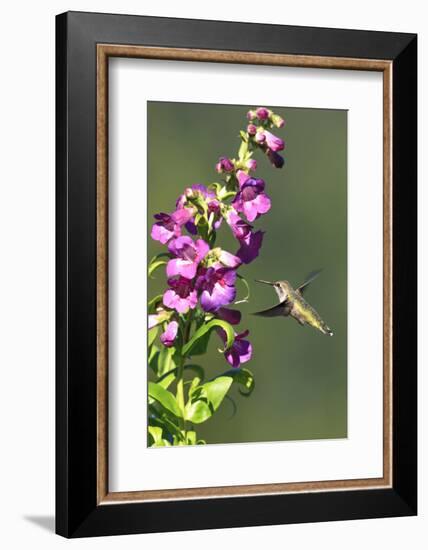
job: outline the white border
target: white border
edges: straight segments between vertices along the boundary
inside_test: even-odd
[[[371,72],[216,64],[117,58],[110,60],[109,75],[109,232],[109,491],[136,491],[159,489],[382,477],[382,157],[382,74]],[[145,347],[146,273],[145,241],[146,237],[146,104],[147,100],[289,106],[348,109],[348,439],[336,440],[214,445],[168,449],[147,449],[145,444],[146,408],[146,351]]]

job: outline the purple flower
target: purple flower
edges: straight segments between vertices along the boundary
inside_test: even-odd
[[[257,169],[257,161],[254,159],[250,159],[246,162],[246,166],[249,170],[254,171]]]
[[[275,152],[283,150],[285,145],[283,140],[266,130],[265,129],[264,133],[266,140],[266,144],[268,148]]]
[[[227,212],[226,216],[226,220],[231,229],[234,236],[236,238],[239,240],[245,239],[251,232],[252,226],[244,221],[237,213],[233,208]]]
[[[171,287],[163,294],[163,302],[165,306],[174,309],[180,313],[186,313],[190,309],[194,309],[197,303],[197,292],[193,288],[191,281],[183,277],[168,278],[168,285]]]
[[[241,312],[238,310],[228,308],[220,307],[216,313],[216,316],[220,319],[225,321],[232,325],[236,325],[240,323],[241,319]]]
[[[284,158],[276,152],[270,149],[267,149],[266,153],[269,159],[273,166],[277,168],[281,168],[284,164]]]
[[[256,109],[256,115],[259,120],[267,120],[269,117],[269,110],[263,107],[260,107]]]
[[[173,346],[178,330],[178,325],[177,321],[172,321],[168,323],[168,324],[165,331],[160,335],[160,339],[163,344],[165,347],[169,347]]]
[[[195,277],[198,265],[205,257],[209,250],[209,245],[200,238],[195,243],[190,236],[182,236],[171,241],[168,246],[169,251],[177,258],[169,260],[167,265],[166,272],[168,277],[180,275],[188,279],[192,279]]]
[[[165,244],[172,238],[181,236],[181,226],[187,223],[192,218],[193,214],[192,210],[187,208],[179,207],[173,214],[160,213],[155,215],[154,218],[158,221],[152,226],[151,235],[153,239]]]
[[[232,269],[227,268],[218,263],[208,268],[204,268],[200,273],[196,281],[195,288],[202,291],[200,298],[201,305],[204,310],[208,312],[216,311],[222,306],[230,304],[236,298],[236,290],[234,285],[236,280],[236,272]]]
[[[271,204],[270,198],[264,193],[265,184],[263,180],[247,177],[236,196],[232,204],[237,212],[243,212],[248,221],[252,222],[262,214],[264,214],[270,210]]]
[[[247,362],[251,359],[252,353],[252,347],[251,343],[247,340],[244,339],[249,335],[249,331],[247,330],[237,335],[236,333],[234,342],[230,349],[226,350],[224,353],[226,359],[232,367],[237,368],[243,363]],[[225,344],[227,340],[225,332],[221,329],[218,330],[220,336]]]
[[[248,264],[252,262],[259,254],[260,249],[262,245],[264,232],[262,231],[255,232],[249,232],[244,238],[239,241],[241,246],[240,247],[236,254],[241,260],[244,264]]]
[[[225,172],[229,172],[233,171],[234,167],[234,165],[230,159],[226,157],[220,157],[218,162],[216,165],[216,171],[219,173]]]
[[[247,113],[247,118],[248,120],[252,120],[256,118],[257,114],[256,115],[256,111],[252,110],[249,110]]]

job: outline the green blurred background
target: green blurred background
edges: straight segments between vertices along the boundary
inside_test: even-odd
[[[265,178],[267,194],[272,198],[272,209],[253,224],[266,232],[260,256],[252,263],[239,269],[251,285],[250,303],[238,305],[243,314],[239,331],[249,328],[253,351],[253,359],[244,365],[255,374],[256,388],[249,398],[241,397],[235,387],[230,392],[238,407],[234,417],[231,403],[225,400],[217,413],[205,423],[196,427],[198,435],[209,443],[221,443],[332,438],[344,438],[347,434],[347,111],[293,108],[265,105],[285,118],[286,126],[272,131],[286,140],[285,165],[281,170],[273,168],[261,151],[254,156],[258,162],[257,177]],[[255,106],[222,105],[148,102],[148,215],[149,235],[154,213],[174,211],[176,199],[186,187],[196,183],[208,184],[220,179],[213,168],[219,156],[235,157],[240,143],[239,130],[246,128],[246,112]],[[304,295],[334,332],[334,337],[328,337],[309,327],[303,327],[290,318],[269,319],[252,316],[251,312],[270,307],[278,302],[274,290],[254,282],[255,277],[270,280],[287,279],[297,287],[309,272],[320,268],[324,269]],[[229,368],[222,354],[218,354],[219,340],[213,333],[208,354],[197,361],[206,369],[208,378],[221,373]],[[234,254],[239,246],[224,222],[216,243]],[[149,298],[164,291],[166,278],[159,269],[155,279],[148,282]],[[148,238],[148,259],[165,249],[163,245]],[[244,297],[244,289],[238,284],[238,289]]]

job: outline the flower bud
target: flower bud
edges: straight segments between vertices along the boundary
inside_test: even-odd
[[[257,161],[254,159],[248,159],[246,163],[246,167],[250,170],[255,171],[257,168]]]
[[[219,173],[225,172],[229,172],[233,171],[234,167],[233,163],[229,158],[225,157],[220,157],[218,162],[216,165],[216,171]]]
[[[284,158],[276,152],[270,149],[267,149],[267,155],[270,161],[274,167],[278,168],[282,168],[284,164]]]
[[[272,114],[270,118],[274,126],[278,128],[282,128],[284,126],[285,122],[283,118],[276,114]]]
[[[250,121],[255,119],[257,115],[256,116],[256,111],[252,110],[251,110],[247,112],[247,119],[250,120]]]
[[[249,135],[255,135],[257,131],[257,127],[253,124],[249,123],[247,127],[247,131]]]
[[[259,107],[256,111],[257,118],[260,120],[267,120],[269,117],[269,110],[263,107]]]

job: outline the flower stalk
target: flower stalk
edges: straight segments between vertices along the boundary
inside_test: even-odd
[[[149,364],[157,381],[149,383],[149,445],[162,446],[204,443],[196,438],[194,426],[206,421],[213,416],[234,382],[244,384],[250,391],[254,386],[254,378],[251,372],[241,366],[251,360],[253,349],[246,330],[237,333],[233,327],[241,322],[241,312],[229,308],[237,299],[236,278],[245,280],[238,270],[258,258],[265,233],[261,230],[254,230],[253,223],[271,210],[271,198],[267,195],[265,181],[252,175],[259,167],[253,155],[260,150],[276,169],[282,167],[284,162],[279,152],[284,149],[284,141],[270,132],[273,127],[280,128],[284,123],[283,118],[264,107],[260,107],[247,113],[249,123],[246,130],[240,132],[241,141],[236,159],[222,156],[214,167],[223,180],[206,185],[195,184],[187,188],[178,198],[173,212],[156,214],[151,233],[152,238],[167,248],[167,252],[160,253],[149,264],[149,274],[161,267],[165,267],[167,287],[160,299],[150,300],[149,330],[163,329],[157,340],[156,334],[150,340]],[[223,344],[223,354],[228,364],[242,373],[238,376],[223,374],[207,382],[203,382],[204,368],[193,363],[194,356],[204,356],[212,333],[217,333]],[[218,230],[225,222],[238,242],[237,251],[232,253],[216,245]],[[184,375],[186,369],[193,369],[194,375],[190,382],[186,403]],[[175,384],[176,390],[173,395],[169,388]]]

